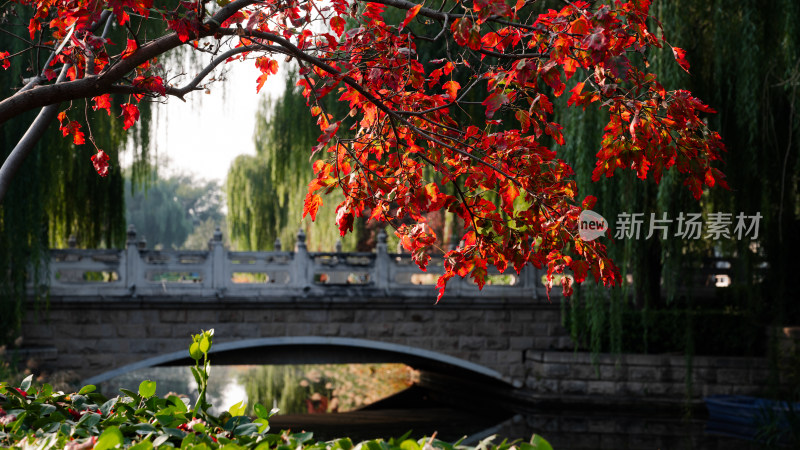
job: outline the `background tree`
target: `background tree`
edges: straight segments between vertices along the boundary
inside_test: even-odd
[[[0,341],[0,345],[6,344],[14,337],[26,308],[25,285],[29,275],[38,273],[50,247],[65,247],[69,236],[74,235],[80,247],[118,247],[124,244],[125,232],[124,182],[121,171],[114,164],[105,178],[97,177],[93,168],[87,163],[94,152],[90,145],[76,145],[73,140],[64,138],[57,128],[47,130],[17,173],[5,199],[0,204],[0,275]],[[142,162],[148,160],[150,106],[143,103],[141,111],[141,124],[125,134],[118,119],[105,114],[88,114],[86,126],[92,129],[95,144],[105,149],[116,162],[129,139],[134,152],[134,170],[138,180],[142,181]],[[0,7],[0,47],[11,53],[23,52],[30,44],[16,37],[28,33],[27,23],[21,25],[21,20],[31,18],[22,4],[8,3]],[[21,80],[30,78],[38,64],[32,52],[17,55],[14,64],[0,71],[0,97],[6,98],[16,93]],[[14,116],[0,126],[0,158],[5,161],[36,115],[32,111]],[[120,30],[112,30],[110,37],[118,41],[125,34]],[[78,112],[87,103],[81,99],[72,103]]]
[[[272,249],[276,239],[280,239],[284,250],[292,250],[298,228],[305,229],[308,249],[332,252],[340,234],[335,224],[335,209],[332,204],[324,206],[317,212],[317,221],[302,220],[303,205],[308,183],[314,176],[308,156],[308,150],[315,145],[319,132],[319,127],[308,113],[305,99],[296,84],[298,80],[297,70],[293,68],[286,73],[285,91],[276,99],[264,99],[259,106],[254,134],[256,155],[241,155],[231,164],[226,183],[226,192],[228,211],[228,220],[231,238],[236,248],[242,250],[259,250]],[[357,232],[343,239],[343,249],[347,251],[357,250],[360,242],[368,239],[365,232],[365,220],[361,220]],[[329,97],[326,106],[330,110],[342,109],[343,105]]]
[[[666,343],[674,350],[698,347],[735,350],[740,354],[763,354],[766,324],[792,324],[800,320],[797,289],[790,277],[799,270],[795,256],[800,248],[796,230],[800,224],[798,124],[796,111],[800,32],[797,25],[799,8],[793,1],[777,1],[769,9],[755,2],[683,1],[654,1],[653,13],[662,20],[664,31],[675,45],[686,46],[691,75],[676,66],[668,49],[648,53],[648,61],[666,88],[687,87],[719,111],[708,118],[713,128],[719,130],[727,148],[725,171],[732,190],[709,190],[698,204],[685,189],[676,173],[666,173],[659,184],[642,185],[629,173],[589,183],[595,161],[587,151],[600,137],[608,115],[594,109],[579,112],[568,109],[564,99],[556,104],[557,114],[568,133],[562,155],[575,168],[578,184],[600,199],[594,209],[613,221],[620,212],[665,213],[674,220],[680,212],[720,212],[762,214],[758,241],[731,239],[678,239],[624,240],[608,247],[613,258],[634,282],[610,293],[584,286],[575,300],[566,303],[572,331],[579,342],[596,350],[633,351],[662,351]],[[713,257],[726,257],[732,264],[732,285],[720,291],[719,298],[698,300],[686,280],[697,278],[697,269],[706,266]],[[710,331],[705,324],[716,323]]]
[[[128,188],[126,198],[126,210],[127,223],[135,226],[138,235],[146,239],[149,248],[162,249],[178,249],[187,247],[187,241],[194,233],[192,247],[199,250],[207,247],[207,242],[212,236],[215,228],[223,225],[225,218],[222,212],[223,202],[221,191],[216,181],[200,180],[191,175],[175,175],[164,178],[158,176],[155,170],[156,176],[147,189],[134,192]],[[208,232],[203,236],[199,235],[203,232]],[[130,188],[130,178],[128,184]]]

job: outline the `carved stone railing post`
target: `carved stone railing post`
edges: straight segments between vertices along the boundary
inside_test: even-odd
[[[140,275],[141,259],[139,251],[138,244],[136,237],[136,231],[134,225],[130,224],[127,231],[126,251],[124,252],[122,262],[124,266],[125,285],[131,292],[135,291],[138,280]]]
[[[391,261],[388,253],[387,244],[387,236],[385,231],[381,230],[377,236],[376,253],[374,269],[374,281],[376,288],[384,290],[388,290],[391,281],[390,278],[390,267]]]
[[[538,299],[538,286],[541,284],[539,279],[541,275],[539,270],[531,264],[523,268],[520,274],[522,285],[524,287],[525,291],[531,293],[533,299]]]
[[[295,249],[292,265],[292,270],[290,283],[293,286],[303,289],[310,287],[312,280],[311,268],[312,262],[307,250],[306,241],[306,235],[302,228],[297,231]]]
[[[211,276],[211,287],[217,291],[217,295],[221,296],[222,292],[226,289],[226,279],[225,275],[226,269],[225,263],[226,261],[221,231],[219,227],[217,227],[212,238],[209,242],[209,249],[212,262],[211,267],[212,271]]]

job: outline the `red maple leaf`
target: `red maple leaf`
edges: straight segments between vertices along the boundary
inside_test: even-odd
[[[343,18],[339,16],[334,16],[330,21],[331,27],[335,33],[340,37],[343,33],[346,22]]]
[[[104,94],[100,96],[94,97],[93,96],[94,106],[91,108],[96,111],[100,109],[105,109],[110,116],[111,112],[110,94]]]
[[[685,57],[686,55],[686,51],[680,48],[676,47],[672,47],[673,52],[674,56],[680,67],[688,73],[689,73],[689,68],[690,66]]]
[[[136,40],[132,39],[127,39],[127,45],[125,49],[121,54],[121,59],[125,59],[129,57],[137,51],[138,47]]]
[[[397,31],[402,31],[416,16],[421,8],[422,8],[422,4],[419,4],[409,9],[407,13],[405,18],[399,27]]]
[[[137,106],[133,104],[126,103],[121,105],[122,111],[122,116],[124,121],[123,128],[126,130],[133,126],[138,119],[140,114]]]
[[[495,112],[499,110],[504,104],[508,103],[509,99],[504,93],[494,92],[488,96],[482,103],[483,106],[486,106],[486,116],[489,120],[494,116]]]
[[[10,53],[6,51],[2,51],[4,52],[0,52],[0,63],[1,63],[4,70],[7,70],[11,65],[10,61],[9,60]]]
[[[80,131],[81,125],[79,122],[67,119],[66,112],[62,112],[57,115],[60,124],[59,128],[64,137],[72,136],[73,143],[76,145],[81,145],[85,143],[84,133]]]
[[[91,157],[91,160],[96,171],[102,177],[106,177],[109,172],[109,157],[103,150],[99,150],[96,154]]]
[[[323,203],[322,199],[319,195],[309,192],[306,197],[304,203],[303,214],[302,218],[305,218],[307,214],[311,216],[312,221],[316,221],[316,216],[319,208]]]
[[[443,84],[443,87],[447,92],[450,97],[453,101],[457,99],[457,95],[458,91],[461,87],[460,83],[451,80]]]
[[[133,86],[162,96],[166,95],[166,89],[160,76],[147,76],[147,77],[140,75],[135,78],[132,82]],[[139,102],[144,96],[144,94],[134,94],[134,96]]]
[[[176,32],[180,41],[183,42],[187,42],[193,36],[197,36],[197,26],[191,21],[187,19],[179,19],[175,20],[167,20],[168,27]]]

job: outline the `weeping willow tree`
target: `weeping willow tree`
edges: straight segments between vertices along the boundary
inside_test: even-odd
[[[315,222],[301,220],[304,200],[308,183],[313,177],[312,165],[309,161],[310,150],[317,142],[319,127],[308,112],[305,99],[296,86],[296,72],[289,72],[286,77],[285,91],[277,100],[263,99],[259,106],[254,134],[256,155],[242,155],[236,158],[229,171],[226,184],[229,231],[233,245],[240,250],[257,250],[272,249],[276,239],[280,239],[284,249],[290,249],[295,240],[298,229],[303,228],[307,235],[307,245],[310,250],[331,251],[340,235],[335,225],[335,205],[339,203],[334,193],[328,197],[319,212]],[[354,250],[361,236],[357,232],[344,237],[343,249]],[[335,113],[342,106],[329,100],[328,108]]]
[[[600,199],[595,208],[613,224],[619,213],[655,213],[675,220],[681,212],[724,212],[733,214],[762,215],[758,239],[687,240],[674,236],[674,222],[668,239],[621,239],[609,246],[616,262],[634,281],[609,294],[585,285],[575,300],[564,306],[573,335],[593,350],[630,351],[629,346],[623,345],[624,311],[633,309],[640,313],[639,336],[644,352],[658,336],[652,336],[653,311],[680,308],[686,311],[708,308],[720,308],[753,324],[747,329],[735,329],[726,337],[746,344],[739,350],[753,354],[763,352],[763,325],[796,323],[800,318],[796,284],[790,282],[798,267],[795,256],[800,250],[800,192],[797,187],[800,164],[798,137],[798,86],[800,82],[800,5],[791,0],[780,0],[767,7],[756,1],[661,0],[654,3],[652,13],[660,20],[669,43],[687,49],[692,75],[685,74],[675,62],[669,47],[646,55],[667,89],[687,88],[718,112],[709,117],[713,128],[719,130],[728,149],[725,168],[731,190],[716,189],[704,195],[700,203],[693,200],[673,171],[667,172],[660,184],[643,185],[627,173],[593,183],[589,179],[594,165],[594,152],[607,119],[594,110],[581,111],[559,105],[565,130],[571,130],[562,154],[575,169],[579,186]],[[685,289],[704,261],[716,256],[730,257],[733,283],[714,300],[702,302]],[[691,352],[696,338],[691,313],[674,314],[673,332],[683,335],[685,349]]]
[[[0,207],[0,346],[14,340],[27,308],[26,285],[30,280],[37,286],[45,281],[39,277],[45,267],[48,247],[64,247],[69,236],[74,236],[81,247],[106,247],[123,245],[125,237],[124,181],[120,168],[114,167],[106,178],[98,177],[89,159],[96,152],[95,145],[108,153],[112,161],[120,161],[119,153],[130,141],[137,150],[135,161],[146,161],[149,142],[148,126],[151,110],[145,101],[140,107],[141,115],[140,127],[125,133],[122,129],[122,120],[115,117],[121,113],[113,110],[110,116],[95,113],[71,118],[83,123],[87,138],[86,145],[76,146],[60,134],[57,126],[51,125],[15,176],[9,191]],[[8,70],[0,71],[0,88],[6,96],[21,85],[21,80],[30,76],[46,60],[47,52],[26,54],[28,64],[14,64]],[[0,127],[0,157],[5,160],[36,116],[36,111],[13,118]],[[6,4],[0,26],[10,33],[27,36],[27,21],[13,15],[14,4]],[[25,43],[3,32],[0,36],[0,46],[13,53],[25,49]],[[116,42],[124,42],[124,30],[116,29],[110,36]],[[88,141],[89,129],[94,139],[94,145]],[[137,175],[141,180],[145,174],[138,170]]]

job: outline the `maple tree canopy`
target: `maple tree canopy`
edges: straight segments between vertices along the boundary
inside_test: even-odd
[[[647,69],[647,50],[653,46],[671,49],[679,66],[689,71],[685,53],[648,29],[650,0],[597,2],[563,1],[560,9],[534,15],[531,1],[480,0],[429,4],[400,0],[252,0],[182,1],[167,7],[154,0],[14,0],[30,10],[28,28],[31,47],[51,47],[53,57],[31,73],[39,73],[24,88],[0,102],[0,124],[27,110],[87,98],[96,113],[117,114],[127,130],[139,120],[138,102],[147,97],[181,97],[201,87],[216,66],[235,61],[253,61],[262,74],[256,81],[256,91],[278,70],[278,59],[296,60],[306,101],[322,132],[311,153],[328,152],[329,157],[316,161],[303,213],[314,219],[324,194],[339,188],[345,195],[337,210],[337,223],[342,235],[351,230],[356,216],[391,224],[419,266],[425,268],[436,237],[424,221],[427,213],[444,209],[463,219],[466,231],[460,247],[445,254],[445,272],[438,281],[440,298],[450,277],[470,275],[482,288],[490,264],[502,272],[511,266],[518,271],[528,264],[547,268],[548,278],[569,269],[574,277],[561,278],[565,296],[590,273],[597,283],[618,284],[621,276],[601,243],[578,238],[578,215],[593,206],[595,198],[578,199],[572,168],[549,147],[565,143],[561,125],[553,121],[553,98],[568,94],[568,105],[577,108],[603,108],[610,117],[597,151],[593,179],[612,176],[617,169],[635,171],[639,178],[659,181],[665,169],[677,170],[697,199],[704,186],[725,185],[724,175],[712,165],[724,150],[720,138],[698,114],[714,112],[686,90],[667,91]],[[180,46],[193,48],[208,63],[198,75],[181,87],[170,84],[173,74],[157,58]],[[62,134],[77,144],[84,144],[83,111],[69,106],[57,116]],[[482,116],[459,122],[451,112],[467,107],[470,91],[482,91]],[[419,61],[416,42],[435,42],[445,47],[447,57],[436,61]],[[348,117],[336,117],[325,111],[321,98],[332,94],[351,108]],[[128,28],[127,42],[111,42],[100,33],[107,22]],[[162,35],[145,35],[132,26],[132,19],[163,22]],[[91,160],[101,177],[108,172],[108,156],[101,149]],[[0,48],[0,67],[21,61],[27,50],[12,55]],[[389,23],[387,7],[403,11],[403,21]],[[122,94],[127,100],[114,106],[110,94]],[[419,21],[426,23],[424,34],[412,30]]]

